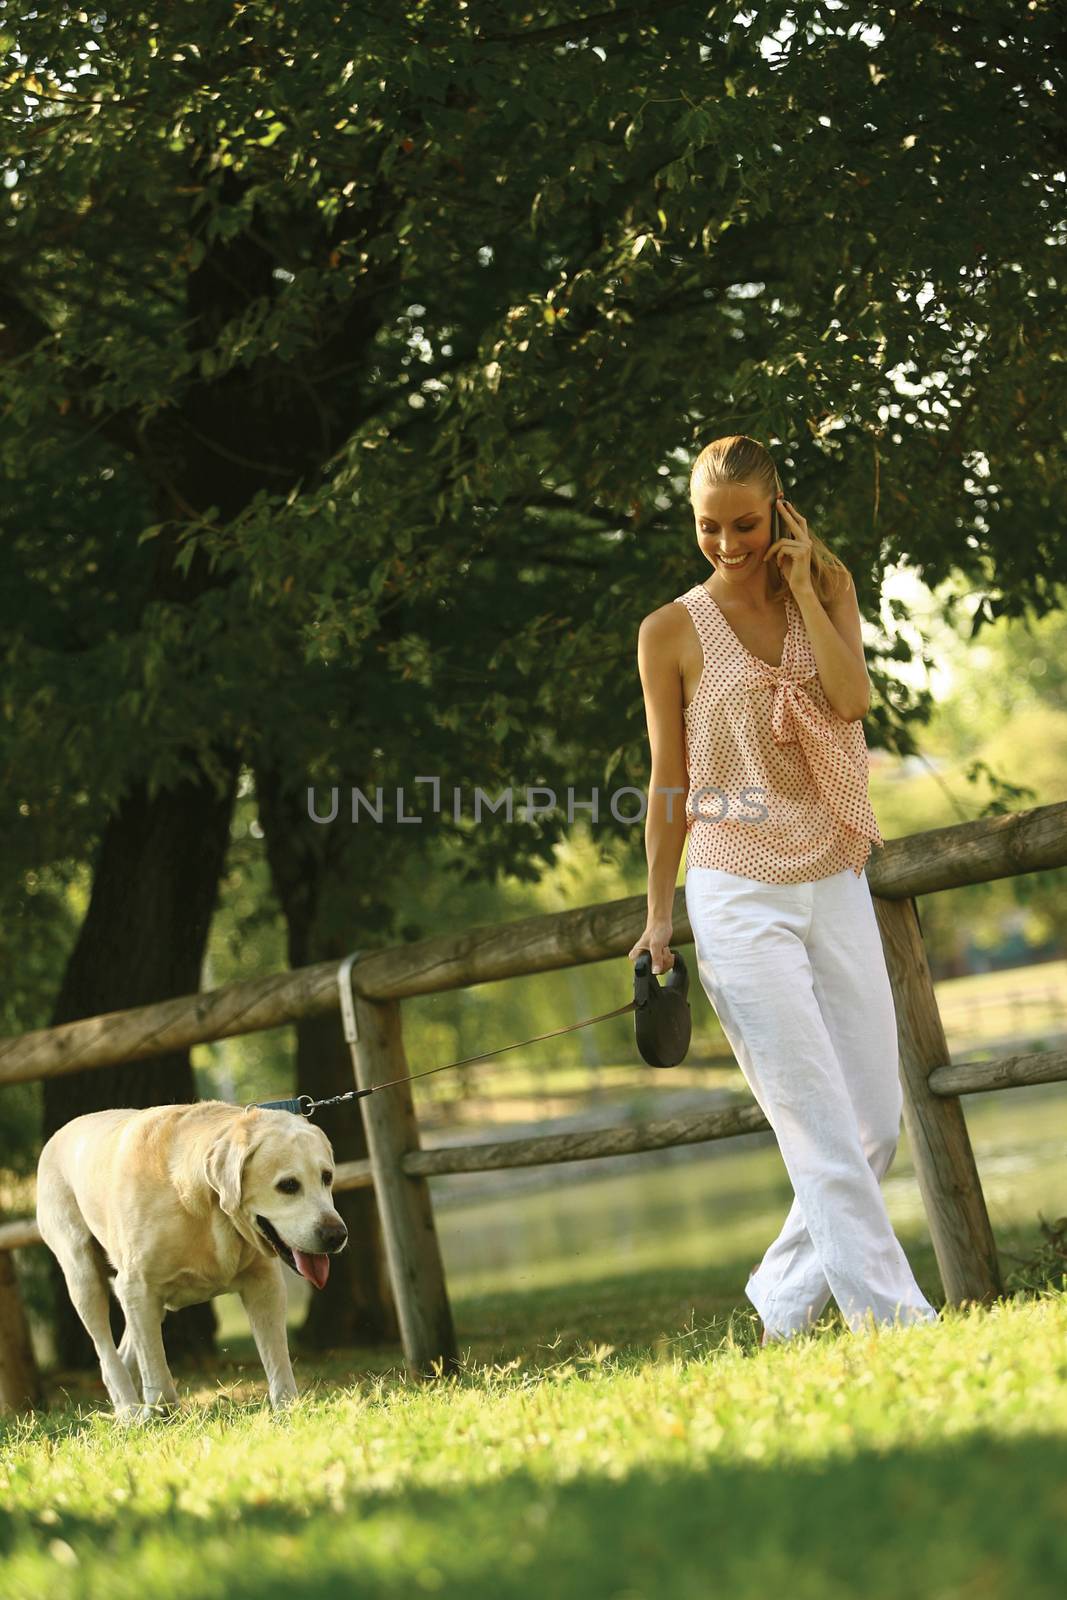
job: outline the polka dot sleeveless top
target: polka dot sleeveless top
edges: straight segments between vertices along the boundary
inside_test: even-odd
[[[873,845],[884,843],[870,804],[868,753],[861,720],[846,721],[832,709],[819,682],[815,657],[799,606],[790,594],[785,599],[788,623],[781,663],[776,667],[751,654],[742,644],[706,587],[700,583],[675,599],[690,611],[705,659],[696,694],[684,712],[689,788],[686,800],[687,867],[708,867],[768,882],[795,883],[815,880],[850,867],[859,877]]]

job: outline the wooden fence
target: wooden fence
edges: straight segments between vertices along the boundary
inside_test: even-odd
[[[998,1257],[961,1105],[961,1095],[1067,1079],[1067,1049],[950,1063],[915,902],[922,895],[1067,864],[1067,801],[891,840],[873,851],[866,866],[895,999],[905,1124],[947,1303],[989,1302],[1002,1292]],[[456,1341],[427,1179],[442,1174],[563,1162],[739,1136],[770,1127],[755,1102],[619,1128],[423,1150],[410,1087],[402,1083],[360,1101],[370,1158],[337,1165],[335,1189],[374,1184],[408,1369],[414,1377],[449,1372],[457,1365]],[[644,895],[366,953],[350,974],[359,1035],[355,1050],[357,1086],[363,1088],[408,1074],[400,1005],[405,998],[625,956],[645,921]],[[339,1010],[337,963],[328,962],[133,1009],[92,1017],[0,1041],[0,1085],[138,1060]],[[0,1409],[24,1410],[39,1402],[41,1390],[10,1252],[42,1242],[33,1218],[0,1224]],[[674,902],[675,944],[693,942],[681,887]]]

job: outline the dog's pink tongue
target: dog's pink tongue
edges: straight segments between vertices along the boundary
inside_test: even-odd
[[[330,1264],[329,1256],[325,1254],[306,1253],[294,1248],[293,1254],[299,1273],[320,1289],[324,1287],[328,1279]]]

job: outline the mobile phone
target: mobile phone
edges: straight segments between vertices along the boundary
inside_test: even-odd
[[[771,528],[771,543],[775,542],[780,536],[780,521],[776,494],[775,498],[772,500],[772,504],[770,524]]]

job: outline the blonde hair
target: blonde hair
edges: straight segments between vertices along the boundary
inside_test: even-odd
[[[747,485],[772,501],[783,489],[772,455],[760,442],[745,435],[730,435],[716,439],[703,448],[693,464],[690,476],[690,502],[697,486],[704,488],[722,485]],[[812,548],[810,568],[812,585],[820,600],[826,605],[847,587],[848,569],[815,533],[810,533]],[[770,597],[783,603],[790,590],[777,562],[770,559],[768,578]],[[779,513],[780,538],[790,536],[785,518]]]

